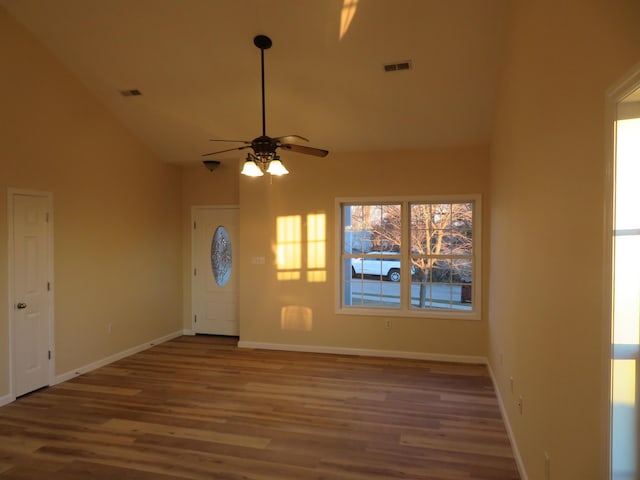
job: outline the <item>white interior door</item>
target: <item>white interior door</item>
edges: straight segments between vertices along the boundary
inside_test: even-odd
[[[237,228],[238,208],[194,207],[192,211],[193,229],[193,280],[192,284],[193,300],[193,330],[198,333],[235,336],[239,334],[237,300],[238,268],[236,259],[238,254],[237,245]]]
[[[14,380],[15,396],[19,396],[50,384],[50,324],[51,308],[49,300],[50,283],[49,278],[49,218],[50,200],[48,196],[12,193],[13,212],[11,265],[13,273],[12,286],[13,317],[12,322],[13,339],[12,344],[14,364]]]

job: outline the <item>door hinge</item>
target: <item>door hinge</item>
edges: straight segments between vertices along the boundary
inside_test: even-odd
[[[50,282],[47,282],[47,291],[50,291],[51,289],[51,287]]]
[[[49,349],[48,354],[48,359],[51,360],[51,352]]]
[[[196,220],[195,222],[194,220],[193,225],[194,230],[195,230],[197,225]]]
[[[194,315],[194,323],[197,323],[197,315]]]
[[[197,268],[194,268],[194,276],[197,276]]]
[[[45,217],[45,222],[48,223],[49,223],[49,212],[46,212]]]

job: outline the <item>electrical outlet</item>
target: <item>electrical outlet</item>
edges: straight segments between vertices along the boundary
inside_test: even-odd
[[[112,323],[109,323],[107,326],[107,331],[109,335],[112,333]]]
[[[520,415],[523,415],[523,396],[521,395],[520,394],[518,400],[517,404]]]
[[[390,319],[385,319],[385,328],[387,328],[387,329],[392,327],[392,320]]]

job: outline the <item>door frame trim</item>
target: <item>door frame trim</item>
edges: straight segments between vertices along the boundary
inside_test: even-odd
[[[195,335],[196,329],[194,315],[195,295],[196,293],[194,275],[193,273],[196,267],[195,249],[195,241],[194,228],[195,214],[197,211],[214,210],[226,210],[233,209],[240,213],[240,206],[237,204],[224,204],[222,205],[192,205],[190,211],[190,222],[189,227],[191,239],[190,246],[191,251],[190,274],[189,272],[190,280],[191,299],[189,311],[191,329],[190,333]]]
[[[55,384],[54,315],[54,289],[53,228],[53,193],[44,191],[8,188],[7,214],[8,248],[7,252],[8,258],[8,306],[8,323],[9,329],[8,333],[9,345],[9,402],[16,401],[15,389],[14,328],[15,319],[13,307],[15,303],[13,282],[15,269],[13,253],[14,249],[14,195],[26,195],[46,198],[49,217],[47,223],[47,275],[49,279],[50,289],[47,296],[48,320],[47,318],[49,343],[48,348],[51,353],[48,369],[48,382],[50,386]]]

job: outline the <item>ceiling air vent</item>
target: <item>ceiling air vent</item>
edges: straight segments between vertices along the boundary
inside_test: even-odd
[[[404,70],[408,70],[412,69],[412,63],[409,59],[408,61],[398,62],[400,63],[385,64],[384,67],[384,71],[387,72],[399,71]]]
[[[132,89],[128,90],[124,90],[120,91],[121,95],[126,97],[133,96],[141,96],[142,94],[140,90],[136,89]]]

